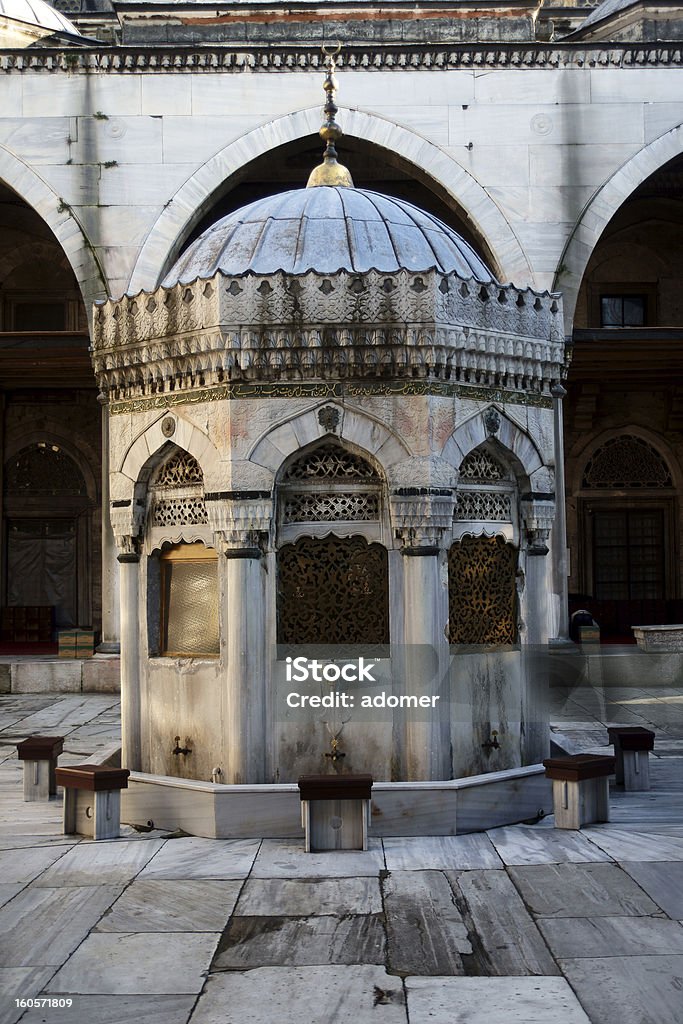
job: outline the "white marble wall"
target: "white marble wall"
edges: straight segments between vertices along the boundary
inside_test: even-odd
[[[399,153],[427,173],[458,201],[489,243],[502,278],[541,288],[553,286],[567,241],[574,235],[564,274],[573,279],[614,208],[609,188],[604,203],[599,191],[619,175],[617,202],[657,166],[682,149],[676,128],[682,118],[676,100],[678,69],[606,67],[425,71],[349,70],[340,73],[340,120],[345,130]],[[309,72],[230,74],[33,71],[3,73],[0,91],[0,176],[44,216],[68,254],[88,299],[104,293],[120,294],[129,287],[152,287],[161,268],[212,192],[248,160],[289,140],[316,132],[320,117],[320,74]]]

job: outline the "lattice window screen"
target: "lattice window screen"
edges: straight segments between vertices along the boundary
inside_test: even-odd
[[[152,488],[152,508],[151,521],[153,526],[161,527],[206,524],[208,520],[203,494],[203,474],[197,460],[186,451],[177,451],[160,468]]]
[[[197,460],[189,453],[185,451],[177,451],[161,466],[155,481],[156,485],[162,487],[168,486],[173,487],[197,484],[203,485],[203,474]]]
[[[302,538],[294,544],[283,545],[278,554],[278,642],[284,644],[383,644],[389,641],[388,561],[386,549],[378,544],[369,544],[362,538],[356,536],[345,538]]]
[[[630,435],[622,435],[608,441],[595,452],[589,461],[584,472],[583,487],[593,489],[603,489],[632,488],[655,489],[672,487],[672,479],[669,470],[661,456],[650,444],[638,437]]]
[[[510,522],[512,517],[512,501],[511,494],[502,492],[490,491],[463,491],[458,494],[455,515],[456,521],[477,521]]]
[[[494,482],[507,479],[508,475],[504,467],[487,451],[483,449],[475,449],[462,462],[459,475],[461,481],[470,483],[477,482]]]
[[[365,460],[359,456],[347,451],[338,445],[326,444],[314,449],[292,464],[283,476],[283,482],[332,480],[339,481],[379,482],[379,476],[373,467]]]
[[[284,498],[284,523],[347,521],[376,521],[379,517],[379,495],[371,493],[323,493],[310,492],[306,493],[293,493]]]

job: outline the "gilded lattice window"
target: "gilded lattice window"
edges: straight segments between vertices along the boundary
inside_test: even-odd
[[[451,546],[448,557],[449,577],[449,639],[451,644],[477,644],[486,645],[515,643],[517,638],[517,595],[515,582],[517,563],[517,550],[500,537],[467,536]]]
[[[203,494],[203,474],[197,460],[186,451],[177,451],[161,466],[153,485],[152,511],[151,520],[153,526],[163,527],[168,526],[199,525],[206,524],[208,520]]]
[[[661,456],[651,445],[641,438],[630,435],[622,435],[608,441],[597,450],[588,462],[585,470],[582,484],[584,488],[595,489],[617,489],[621,488],[638,489],[655,489],[672,487],[672,479],[669,470]]]
[[[386,548],[378,544],[368,544],[365,539],[357,536],[342,538],[330,536],[323,538],[303,537],[293,544],[284,545],[278,552],[278,643],[285,644],[382,644],[389,642],[388,564]]]

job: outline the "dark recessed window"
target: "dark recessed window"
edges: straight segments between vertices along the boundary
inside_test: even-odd
[[[640,294],[633,294],[629,295],[601,295],[600,300],[601,327],[640,327],[645,326],[647,317],[647,296]]]

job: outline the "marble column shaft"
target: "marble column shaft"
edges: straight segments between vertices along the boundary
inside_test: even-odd
[[[135,771],[141,771],[141,694],[139,634],[140,626],[139,603],[139,555],[131,554],[119,554],[121,645],[121,712],[122,734],[122,767]]]
[[[102,624],[101,641],[97,649],[98,653],[107,654],[120,653],[120,614],[119,571],[116,563],[117,551],[109,514],[109,412],[106,396],[101,395],[97,397],[102,407],[102,474],[101,497],[101,554]]]
[[[229,784],[265,783],[266,721],[266,653],[264,649],[265,625],[265,599],[263,569],[257,548],[226,551],[227,641],[227,670],[225,690],[225,733],[224,740],[225,762],[225,782]]]
[[[410,710],[401,713],[405,715],[405,780],[437,780],[451,777],[447,728],[448,720],[448,689],[441,684],[447,675],[448,647],[445,634],[448,612],[448,593],[441,580],[438,548],[408,550],[404,555],[403,563],[405,615],[404,637],[405,647],[405,693],[440,697],[433,710],[418,712]]]

